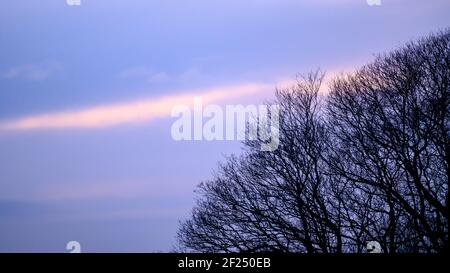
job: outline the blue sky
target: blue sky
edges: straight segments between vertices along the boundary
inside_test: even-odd
[[[229,95],[217,103],[260,103],[271,96],[271,91],[285,81],[294,79],[296,75],[320,67],[332,75],[341,71],[349,71],[373,59],[373,55],[398,47],[407,41],[449,26],[450,1],[382,0],[381,6],[368,6],[365,0],[321,0],[317,1],[283,0],[185,0],[81,0],[81,6],[68,6],[65,0],[2,0],[0,7],[0,251],[39,251],[64,252],[66,243],[73,240],[80,241],[83,251],[168,251],[172,249],[179,221],[186,218],[195,202],[194,186],[211,177],[214,166],[227,155],[240,152],[239,142],[173,141],[170,134],[170,127],[174,120],[165,110],[172,100],[164,100],[194,94],[210,95],[217,89]],[[160,112],[135,116],[133,110],[142,101],[155,108],[162,107]],[[245,93],[249,86],[261,87],[259,93]]]

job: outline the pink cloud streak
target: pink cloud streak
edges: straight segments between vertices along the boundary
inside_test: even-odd
[[[115,126],[123,124],[144,122],[159,118],[169,117],[172,109],[176,105],[192,105],[194,97],[198,96],[202,97],[203,103],[217,103],[230,99],[248,96],[252,94],[269,91],[273,90],[274,86],[270,84],[251,83],[238,85],[208,89],[195,92],[182,92],[180,94],[155,98],[144,99],[107,105],[103,105],[72,111],[55,112],[29,116],[4,122],[0,122],[0,130],[20,130],[43,129],[72,128],[101,128]]]

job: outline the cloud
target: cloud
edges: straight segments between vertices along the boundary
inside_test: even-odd
[[[141,67],[135,67],[129,68],[119,73],[119,77],[122,78],[128,78],[143,77],[147,77],[153,75],[153,69],[143,66],[139,66]]]
[[[175,95],[167,96],[156,98],[151,98],[113,104],[96,106],[75,111],[68,111],[48,113],[30,116],[8,121],[0,122],[0,130],[20,130],[43,129],[72,128],[101,128],[131,123],[137,123],[150,121],[157,118],[162,118],[169,117],[173,107],[180,104],[187,105],[192,105],[194,97],[198,96],[202,97],[203,103],[216,103],[230,99],[242,97],[262,92],[273,91],[274,85],[270,84],[256,83],[247,83],[238,85],[221,87],[195,91],[182,92]]]
[[[195,81],[196,82],[205,78],[205,74],[200,71],[199,69],[195,68],[192,68],[188,69],[180,74],[179,78],[181,82],[191,82]]]
[[[37,189],[29,193],[26,200],[43,201],[82,201],[112,198],[128,199],[137,198],[161,198],[185,196],[192,187],[192,183],[178,183],[184,178],[176,176],[167,176],[163,177],[148,177],[138,180],[117,180],[83,181],[65,181],[65,183],[49,183],[41,186]],[[0,206],[3,199],[0,196]],[[15,200],[22,200],[18,198]]]
[[[170,76],[167,73],[163,72],[159,72],[154,74],[149,78],[150,82],[165,82],[169,80],[170,80]]]
[[[158,83],[171,81],[181,83],[187,83],[198,82],[208,77],[201,71],[196,67],[192,67],[180,73],[170,74],[166,72],[162,71],[158,72],[148,66],[137,66],[135,67],[131,67],[122,71],[117,75],[122,79],[145,80],[152,83]]]
[[[62,68],[61,64],[57,62],[47,62],[43,64],[27,64],[14,67],[0,73],[0,76],[5,79],[22,79],[32,81],[39,81],[47,79],[51,76],[56,72]]]
[[[135,67],[129,68],[119,73],[119,78],[124,79],[143,79],[153,83],[161,82],[165,82],[171,79],[170,78],[170,77],[167,73],[163,72],[157,72],[153,69],[149,67],[145,66],[137,66],[139,67]]]
[[[146,98],[134,101],[120,102],[114,104],[102,105],[71,111],[53,112],[29,116],[12,120],[0,121],[0,131],[13,130],[47,129],[70,128],[103,128],[127,124],[147,122],[159,118],[165,118],[170,117],[172,108],[177,105],[188,105],[192,106],[194,97],[202,97],[203,104],[214,103],[218,103],[235,98],[248,97],[255,94],[267,94],[274,91],[276,88],[280,89],[292,86],[295,80],[281,80],[277,84],[259,83],[248,83],[198,90],[191,90],[180,92],[174,95],[152,98]],[[355,66],[347,66],[345,67],[335,68],[327,72],[321,90],[322,93],[327,93],[329,82],[337,75],[353,71]],[[124,77],[137,75],[141,75],[148,70],[142,69],[135,69],[123,74]],[[165,77],[162,73],[159,77]]]

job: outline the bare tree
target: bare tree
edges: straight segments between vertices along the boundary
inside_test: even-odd
[[[354,202],[370,210],[366,212],[372,221],[369,225],[359,226],[366,229],[362,234],[368,238],[379,240],[386,252],[407,251],[444,251],[448,246],[448,190],[450,155],[449,121],[450,79],[450,37],[447,31],[410,44],[389,54],[380,56],[372,63],[359,70],[354,74],[340,77],[333,82],[328,102],[328,124],[331,132],[334,153],[329,164],[334,174],[339,175],[351,182],[364,198]],[[366,203],[370,199],[371,205]]]
[[[290,89],[277,91],[276,96],[281,109],[280,120],[280,145],[275,152],[260,151],[260,141],[246,141],[247,151],[241,158],[232,157],[219,167],[219,171],[214,180],[204,183],[200,187],[203,197],[194,210],[192,218],[183,224],[179,233],[180,243],[196,251],[280,251],[333,252],[342,250],[342,241],[339,228],[333,214],[328,210],[332,207],[328,198],[327,176],[323,174],[324,162],[322,158],[327,137],[323,121],[319,114],[321,105],[318,93],[323,77],[322,73],[316,72],[298,80],[296,85]]]
[[[192,218],[182,223],[178,235],[179,243],[187,250],[206,252],[251,252],[266,251],[319,253],[340,252],[364,252],[367,241],[378,240],[385,252],[442,252],[448,250],[448,188],[450,164],[449,82],[450,76],[450,32],[446,31],[428,37],[385,55],[378,56],[375,61],[352,74],[337,77],[329,87],[331,92],[323,99],[319,92],[324,74],[318,71],[299,78],[293,88],[277,91],[275,103],[280,105],[280,147],[272,152],[260,151],[261,141],[245,141],[245,153],[239,157],[231,156],[220,166],[213,180],[202,183],[199,187],[200,198],[192,213]]]

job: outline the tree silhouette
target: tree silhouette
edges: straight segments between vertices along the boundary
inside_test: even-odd
[[[450,121],[449,117],[450,83],[450,30],[445,30],[404,46],[390,53],[377,56],[375,61],[350,74],[338,76],[329,84],[329,93],[323,96],[319,94],[324,74],[318,71],[299,78],[290,89],[277,90],[275,103],[280,105],[280,144],[277,150],[270,152],[260,151],[261,142],[257,140],[245,141],[245,152],[239,156],[232,156],[220,165],[213,179],[199,185],[200,197],[190,219],[181,224],[178,234],[179,243],[186,250],[201,252],[257,252],[264,251],[321,253],[364,252],[368,241],[378,241],[384,252],[448,252],[448,191],[450,164]]]

